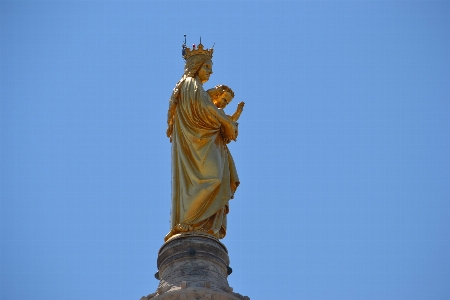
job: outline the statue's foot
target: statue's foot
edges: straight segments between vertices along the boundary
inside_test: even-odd
[[[176,230],[180,232],[184,232],[193,231],[192,226],[189,225],[184,223],[179,223],[181,224],[178,224],[176,228],[178,229]]]

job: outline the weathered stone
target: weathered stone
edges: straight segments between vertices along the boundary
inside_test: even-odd
[[[146,296],[142,296],[140,300],[147,300],[151,299],[157,295],[157,293],[153,293],[151,294],[150,294]]]
[[[157,261],[158,272],[157,272],[160,282],[157,289],[157,293],[150,299],[155,300],[207,300],[249,300],[249,298],[233,292],[233,290],[229,285],[227,279],[230,272],[228,252],[226,248],[218,239],[206,234],[197,232],[189,232],[191,233],[180,234],[172,237],[160,248]],[[140,300],[146,300],[151,298],[144,299],[144,297]]]

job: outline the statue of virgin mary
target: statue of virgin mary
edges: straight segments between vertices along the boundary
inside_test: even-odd
[[[213,49],[203,49],[203,45],[199,44],[196,50],[194,45],[192,50],[183,45],[183,56],[186,60],[184,74],[173,90],[169,103],[167,135],[172,143],[172,194],[171,229],[165,238],[165,242],[173,236],[185,232],[198,231],[212,235],[217,238],[223,238],[226,234],[227,223],[226,216],[229,211],[228,202],[233,196],[239,184],[239,180],[234,162],[226,143],[237,138],[237,124],[225,116],[213,103],[208,93],[204,90],[203,85],[209,78],[212,73],[212,57]]]

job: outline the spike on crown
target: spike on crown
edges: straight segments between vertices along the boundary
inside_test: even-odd
[[[194,45],[192,52],[190,48],[183,45],[182,57],[186,60],[195,55],[206,55],[212,58],[214,49],[204,49],[203,45],[201,44],[200,43],[197,47],[197,49],[196,50]]]

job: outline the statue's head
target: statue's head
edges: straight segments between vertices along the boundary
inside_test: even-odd
[[[212,71],[212,60],[209,59],[204,62],[198,70],[196,74],[199,79],[202,83],[204,83],[208,81],[210,76],[213,72]]]
[[[234,93],[232,89],[225,85],[218,85],[213,88],[207,90],[207,92],[210,96],[212,101],[218,108],[223,109],[231,102],[234,97]]]
[[[198,49],[196,49],[194,44],[192,51],[184,43],[182,51],[182,57],[186,60],[185,64],[184,73],[181,79],[177,83],[172,93],[171,100],[172,102],[176,103],[179,96],[180,90],[184,82],[187,77],[198,77],[201,82],[203,83],[209,80],[209,78],[212,73],[212,59],[213,49],[204,49],[201,43],[198,45]]]
[[[213,49],[204,49],[202,44],[199,44],[197,49],[195,49],[195,45],[193,45],[193,49],[183,46],[183,58],[186,60],[184,74],[188,77],[193,77],[198,76],[203,83],[209,80],[209,77],[212,72],[212,61]]]
[[[192,57],[186,61],[184,73],[187,77],[193,77],[198,76],[199,78],[202,82],[203,83],[209,80],[210,75],[213,73],[212,70],[213,63],[210,57],[203,55],[197,55]]]

